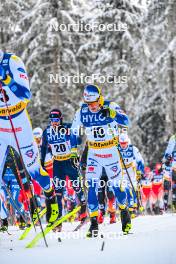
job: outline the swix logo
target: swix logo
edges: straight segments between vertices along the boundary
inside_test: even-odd
[[[32,158],[34,154],[34,153],[33,149],[29,149],[31,150],[26,151],[26,153],[25,153],[28,157]]]
[[[20,76],[20,78],[27,80],[28,80],[28,77],[24,74],[21,73]]]
[[[114,172],[117,172],[118,168],[117,166],[113,166],[112,168],[111,166],[111,170]]]
[[[92,172],[96,169],[92,166],[89,166],[88,169],[89,172]]]
[[[82,110],[83,114],[84,113],[88,112],[88,107],[84,107]]]

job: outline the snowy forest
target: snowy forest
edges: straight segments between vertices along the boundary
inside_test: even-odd
[[[30,81],[30,85],[33,96],[28,108],[34,127],[39,126],[43,128],[47,125],[49,111],[54,107],[58,107],[63,111],[64,119],[71,122],[74,114],[82,100],[83,89],[85,82],[80,78],[76,81],[68,76],[98,76],[111,77],[102,82],[102,78],[96,78],[96,82],[102,89],[105,98],[115,101],[126,111],[130,118],[130,123],[129,133],[133,144],[137,146],[143,155],[146,164],[153,164],[162,158],[169,136],[176,131],[176,6],[176,0],[70,0],[0,0],[0,48],[5,51],[12,52],[21,57],[26,66]],[[102,25],[115,24],[116,28],[112,30],[103,30],[103,26],[86,30],[87,24],[92,25]]]

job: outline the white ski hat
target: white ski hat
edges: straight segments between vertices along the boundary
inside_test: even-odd
[[[119,136],[119,141],[120,143],[124,143],[128,142],[129,144],[129,138],[127,134],[128,133],[121,133]]]
[[[41,138],[43,133],[43,130],[39,127],[35,127],[37,128],[33,129],[33,134],[35,138]]]

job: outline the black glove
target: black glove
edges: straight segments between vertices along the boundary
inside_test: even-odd
[[[79,157],[73,157],[70,159],[72,167],[78,169],[79,165]]]
[[[172,156],[171,155],[167,155],[166,158],[165,165],[168,166],[169,166],[172,160]]]
[[[102,115],[102,116],[107,118],[110,117],[110,109],[107,107],[102,107],[101,111]]]

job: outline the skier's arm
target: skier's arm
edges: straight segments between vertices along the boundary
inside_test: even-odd
[[[41,153],[41,164],[44,169],[44,165],[46,154],[47,154],[48,146],[47,132],[47,128],[46,130],[44,130],[42,137]]]
[[[26,70],[24,64],[20,58],[15,55],[12,55],[10,58],[9,62],[9,66],[11,73],[12,77],[8,74],[5,73],[4,78],[5,79],[1,79],[1,83],[5,86],[8,86],[13,93],[19,98],[23,100],[28,99],[26,100],[30,100],[31,96],[31,94],[29,86],[29,82]]]
[[[75,115],[73,122],[72,121],[71,132],[70,139],[72,151],[73,153],[76,149],[77,150],[78,141],[80,128],[82,125],[81,119],[80,116],[80,110],[78,110]]]
[[[121,110],[120,106],[113,102],[111,102],[109,106],[111,116],[110,117],[114,118],[118,124],[122,126],[127,127],[129,126],[129,119],[127,115],[126,115],[124,111]]]
[[[143,176],[144,172],[144,161],[141,154],[138,149],[137,147],[133,146],[133,150],[134,156],[136,163],[137,167],[137,171],[139,171]]]
[[[88,146],[87,141],[83,151],[81,158],[81,162],[80,163],[83,170],[86,170],[87,162],[88,148]]]
[[[172,155],[174,150],[174,148],[176,144],[176,138],[174,134],[169,140],[168,145],[165,152],[163,160],[164,163],[165,161],[167,166],[168,165],[169,167],[169,163],[170,163],[172,159]]]

